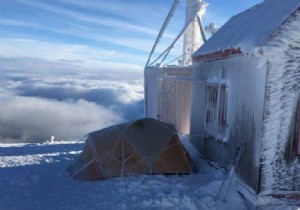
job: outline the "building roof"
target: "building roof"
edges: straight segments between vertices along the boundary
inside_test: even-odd
[[[216,54],[234,49],[235,53],[237,51],[243,53],[250,52],[255,46],[261,46],[268,37],[271,34],[294,12],[300,7],[300,0],[265,0],[265,1],[239,14],[234,16],[215,34],[200,48],[192,55],[197,58],[198,57],[210,54]]]

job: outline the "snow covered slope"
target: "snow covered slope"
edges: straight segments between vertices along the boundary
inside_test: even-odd
[[[185,176],[162,176],[164,175],[115,178],[105,180],[89,182],[78,181],[74,179],[69,179],[65,169],[69,165],[76,159],[83,148],[84,143],[69,143],[63,142],[51,144],[20,144],[0,145],[0,210],[13,209],[52,209],[134,209],[205,209],[248,209],[240,195],[232,187],[226,203],[215,199],[217,193],[224,177],[221,171],[211,167],[203,160],[199,165],[199,173]],[[298,209],[296,207],[289,209]]]

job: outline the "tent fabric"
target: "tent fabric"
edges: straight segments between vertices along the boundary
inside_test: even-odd
[[[88,134],[85,147],[79,158],[71,167],[71,173],[73,177],[82,180],[93,180],[111,177],[125,176],[145,174],[167,174],[192,173],[191,158],[181,143],[177,134],[172,126],[151,118],[143,118],[130,123],[117,125]]]

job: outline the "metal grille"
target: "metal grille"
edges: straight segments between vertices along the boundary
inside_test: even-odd
[[[206,137],[210,137],[222,141],[226,141],[227,115],[228,86],[224,83],[210,83],[206,81],[198,81],[185,78],[181,79],[173,77],[159,77],[157,83],[158,90],[157,95],[157,119],[174,125],[177,131],[182,134],[189,134],[190,130],[191,101],[192,95],[192,90],[200,94],[196,94],[197,100],[201,101],[198,108],[198,111],[203,113],[203,124],[200,123],[199,130],[202,126],[202,134]]]
[[[157,107],[157,119],[174,125],[177,131],[181,134],[189,134],[190,126],[190,109],[191,91],[191,87],[192,83],[187,80],[177,80],[170,78],[159,78],[158,81]]]
[[[227,100],[228,96],[227,85],[225,84],[211,83],[207,83],[205,84],[204,85],[204,119],[204,135],[208,137],[212,137],[218,140],[220,140],[224,141],[225,139],[225,133],[227,125]]]

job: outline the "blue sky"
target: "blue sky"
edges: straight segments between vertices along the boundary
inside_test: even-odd
[[[161,25],[173,1],[168,0],[54,0],[0,0],[0,56],[7,58],[14,58],[16,62],[26,59],[31,63],[33,58],[45,62],[45,66],[49,62],[62,63],[66,65],[73,65],[91,68],[113,68],[142,69]],[[222,25],[233,15],[246,9],[262,1],[263,0],[206,0],[210,5],[203,20],[206,25],[212,22]],[[182,27],[184,22],[185,1],[182,0],[172,21],[165,37],[162,41],[159,49],[166,47]],[[180,51],[180,45],[172,52],[176,56]]]
[[[92,131],[101,129],[111,125],[143,117],[144,113],[143,68],[155,39],[173,0],[4,0],[0,0],[0,138],[0,142],[42,142],[55,135],[56,140],[78,139]],[[210,5],[203,20],[206,25],[212,22],[222,25],[233,15],[254,5],[262,0],[207,0]],[[185,0],[182,0],[166,33],[165,38],[161,40],[158,51],[164,49],[174,38],[184,25]],[[170,54],[177,57],[182,51],[180,42]]]

